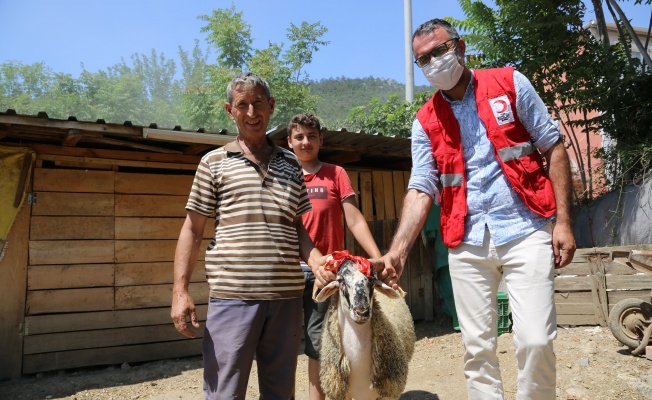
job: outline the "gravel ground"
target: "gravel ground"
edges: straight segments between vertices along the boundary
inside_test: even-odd
[[[69,399],[128,400],[132,399],[189,400],[202,399],[202,364],[200,356],[138,364],[54,372],[0,383],[0,399]],[[645,358],[632,356],[612,335],[608,328],[596,327],[560,327],[555,346],[557,357],[557,399],[572,400],[597,399],[601,400],[618,399],[640,400],[652,398],[652,361]],[[462,367],[462,348],[461,335],[450,327],[450,320],[437,322],[419,322],[415,325],[418,338],[414,356],[411,362],[407,386],[400,400],[457,400],[466,398],[466,390]],[[505,390],[505,399],[515,399],[516,365],[512,335],[508,333],[499,336],[498,345]],[[297,378],[297,400],[307,399],[307,358],[302,355],[299,359]],[[258,397],[254,366],[247,397],[253,399]]]

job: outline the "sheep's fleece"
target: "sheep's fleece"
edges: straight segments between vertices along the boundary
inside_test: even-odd
[[[409,362],[413,354],[416,340],[412,316],[406,303],[402,297],[395,299],[390,298],[379,291],[375,291],[371,321],[372,326],[372,384],[382,398],[398,399],[404,390],[407,380]],[[338,325],[338,306],[339,296],[332,296],[330,305],[325,318],[321,341],[320,358],[320,377],[322,388],[329,399],[336,400],[345,400],[348,390],[349,362],[342,350],[341,337]]]

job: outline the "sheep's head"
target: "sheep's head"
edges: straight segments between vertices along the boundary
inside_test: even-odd
[[[339,267],[337,273],[337,279],[331,282],[318,293],[315,299],[319,302],[323,301],[335,293],[339,292],[339,306],[343,312],[348,313],[350,319],[359,324],[364,324],[371,318],[372,314],[373,296],[375,288],[390,297],[400,297],[399,293],[381,281],[377,279],[375,268],[371,267],[367,276],[359,270],[354,261],[350,260],[346,260]]]

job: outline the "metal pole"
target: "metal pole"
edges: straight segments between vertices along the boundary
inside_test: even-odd
[[[404,51],[405,59],[405,100],[411,103],[414,98],[414,67],[412,53],[412,13],[411,0],[404,0],[404,35],[405,53]]]

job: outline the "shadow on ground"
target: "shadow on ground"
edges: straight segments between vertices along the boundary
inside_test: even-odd
[[[404,393],[400,396],[399,400],[439,400],[438,396],[429,392],[424,391],[420,390],[409,391]]]
[[[434,321],[415,321],[415,332],[417,340],[422,340],[420,339],[427,338],[436,337],[458,332],[453,328],[452,319],[446,316],[442,316]]]
[[[203,367],[202,356],[193,356],[184,358],[118,365],[103,366],[62,370],[32,375],[26,375],[19,379],[0,382],[0,399],[25,400],[52,398],[58,398],[72,396],[82,391],[136,384],[144,382],[155,382],[160,379],[181,375],[186,371]]]

